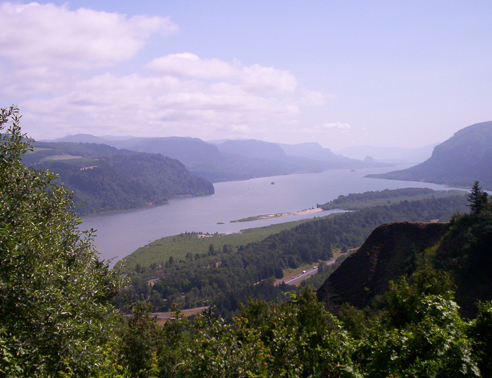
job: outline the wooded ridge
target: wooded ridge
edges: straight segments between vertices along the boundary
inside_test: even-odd
[[[168,199],[179,196],[186,196],[209,195],[214,193],[213,185],[204,179],[193,176],[179,161],[161,155],[123,150],[101,144],[85,143],[56,143],[36,142],[34,150],[24,155],[23,162],[29,166],[39,169],[47,169],[58,174],[61,182],[70,190],[74,191],[74,200],[82,205],[75,210],[80,214],[88,214],[107,211],[123,210],[166,203]]]

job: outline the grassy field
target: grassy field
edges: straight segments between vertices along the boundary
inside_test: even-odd
[[[168,261],[171,256],[176,260],[185,259],[188,252],[193,255],[207,253],[212,245],[215,250],[222,249],[224,245],[230,245],[236,247],[254,242],[258,242],[269,236],[294,227],[304,222],[311,221],[309,219],[299,221],[289,222],[258,228],[244,229],[240,233],[228,234],[210,234],[188,233],[161,238],[145,246],[138,249],[124,259],[125,271],[133,271],[137,264],[143,267]]]
[[[49,156],[41,160],[44,161],[62,161],[78,159],[84,159],[84,157],[80,156],[70,155],[67,154],[63,155],[57,155]]]

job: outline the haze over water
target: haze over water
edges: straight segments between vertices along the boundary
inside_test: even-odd
[[[295,213],[335,199],[340,195],[370,191],[411,187],[423,187],[439,190],[450,189],[442,185],[419,182],[411,182],[365,178],[367,174],[393,170],[394,168],[363,169],[352,172],[346,169],[340,170],[331,170],[320,173],[299,174],[220,183],[215,184],[215,194],[211,196],[173,199],[167,205],[105,215],[88,216],[83,218],[82,229],[93,228],[97,230],[95,244],[101,252],[101,258],[117,261],[150,242],[163,237],[187,232],[232,233],[248,228],[262,227],[273,224],[328,215],[332,212],[321,212],[313,214],[295,215],[248,222],[230,223],[231,221],[253,216],[288,212]]]

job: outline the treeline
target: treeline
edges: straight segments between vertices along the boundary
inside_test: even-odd
[[[344,249],[358,247],[376,227],[384,223],[403,221],[430,221],[435,219],[448,220],[453,214],[466,211],[466,196],[455,196],[453,197],[415,201],[404,201],[398,204],[370,208],[309,221],[294,228],[270,236],[260,242],[238,247],[225,246],[218,251],[212,244],[207,253],[194,255],[190,253],[186,259],[177,261],[173,258],[147,267],[141,267],[130,275],[132,283],[121,296],[118,302],[119,307],[125,308],[123,298],[131,298],[135,300],[149,300],[153,305],[155,310],[169,310],[173,304],[183,308],[191,308],[206,305],[216,305],[223,315],[230,315],[249,297],[262,297],[270,300],[282,297],[282,290],[291,290],[283,285],[277,287],[273,286],[274,279],[283,279],[283,270],[328,260],[333,256],[333,249]],[[157,277],[152,286],[146,283],[149,276]]]
[[[346,305],[337,317],[327,311],[308,290],[299,295],[291,295],[289,301],[277,304],[254,300],[241,309],[230,324],[210,311],[192,320],[182,319],[178,312],[175,319],[158,327],[141,303],[135,305],[129,328],[123,334],[122,366],[127,366],[132,376],[187,377],[339,377],[351,378],[424,377],[451,377],[456,378],[489,377],[492,372],[492,302],[483,303],[476,318],[472,320],[461,318],[445,275],[430,269],[417,272],[417,276],[410,281],[404,280],[395,283],[383,299],[384,304],[378,311],[367,313]],[[407,311],[404,318],[399,316],[402,310]]]
[[[317,206],[325,210],[337,209],[352,210],[359,210],[363,208],[381,205],[387,205],[400,202],[404,200],[414,200],[428,198],[438,198],[460,194],[458,190],[450,191],[437,191],[427,188],[404,188],[402,189],[395,189],[393,190],[387,189],[380,191],[370,191],[362,193],[351,193],[347,195],[341,195],[332,201]]]
[[[89,214],[99,212],[129,209],[166,203],[168,199],[183,195],[206,195],[213,194],[214,189],[211,183],[203,179],[192,176],[179,161],[160,155],[119,150],[109,146],[96,144],[56,143],[49,143],[37,142],[34,151],[25,155],[23,160],[27,165],[40,169],[46,169],[56,173],[60,176],[59,182],[64,184],[70,190],[75,192],[74,201],[83,205],[75,210],[80,214]]]

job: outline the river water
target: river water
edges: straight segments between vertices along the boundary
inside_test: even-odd
[[[166,205],[155,207],[109,214],[84,217],[81,229],[97,229],[94,243],[101,253],[101,257],[106,260],[113,259],[113,263],[131,253],[140,247],[159,238],[186,232],[232,233],[246,228],[261,227],[273,224],[328,215],[330,211],[304,215],[294,215],[249,222],[230,223],[231,221],[264,214],[287,213],[295,213],[332,200],[341,195],[371,191],[412,187],[423,187],[439,190],[450,189],[442,185],[426,183],[365,178],[367,174],[396,170],[392,168],[361,169],[354,172],[349,170],[331,170],[320,173],[299,174],[219,183],[215,184],[215,194],[211,196],[173,199]]]

